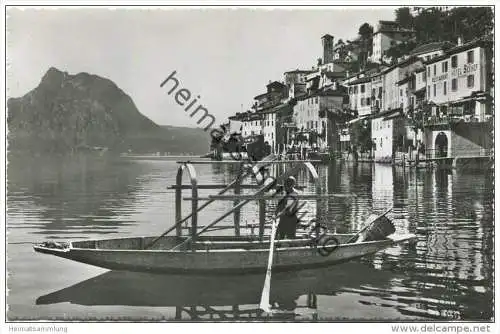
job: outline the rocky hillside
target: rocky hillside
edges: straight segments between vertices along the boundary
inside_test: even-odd
[[[202,154],[208,151],[209,143],[209,135],[200,129],[169,127],[159,126],[139,112],[132,99],[110,80],[94,75],[83,73],[72,75],[54,68],[50,68],[37,87],[23,97],[9,99],[7,103],[8,111],[8,136],[9,150],[13,151],[48,152],[65,153],[91,149],[95,147],[105,147],[112,151],[123,152],[131,150],[136,153],[161,152]]]

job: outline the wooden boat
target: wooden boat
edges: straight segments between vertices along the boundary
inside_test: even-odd
[[[182,163],[177,173],[177,184],[173,187],[176,191],[176,213],[174,226],[160,237],[141,237],[78,241],[63,243],[48,242],[34,246],[35,251],[109,269],[150,272],[202,274],[238,274],[252,272],[265,272],[270,251],[270,236],[266,234],[265,201],[273,199],[268,194],[272,186],[265,182],[261,185],[241,185],[241,179],[276,161],[274,157],[268,157],[237,177],[230,185],[198,185],[193,163]],[[358,234],[340,234],[324,233],[287,240],[277,240],[274,245],[273,271],[293,271],[309,268],[324,267],[362,257],[414,238],[413,234],[391,235],[375,240],[357,242]],[[240,208],[254,199],[259,201],[259,235],[243,235],[240,223]],[[211,223],[202,227],[198,227],[198,212],[216,200],[230,200],[234,202],[233,207]],[[200,235],[231,214],[234,215],[235,236],[211,235]],[[192,196],[184,199],[191,202],[191,215],[181,218],[182,189],[191,189]],[[310,162],[303,163],[317,182],[316,189],[319,193],[311,196],[322,197],[317,172]],[[206,198],[198,197],[198,189],[212,189],[223,188],[218,195]],[[277,184],[297,172],[299,166],[294,166],[274,179]],[[257,187],[254,195],[240,195],[241,187]],[[182,223],[191,221],[189,228],[190,235],[182,236]],[[192,184],[182,184],[182,177],[185,170],[189,172]],[[373,224],[386,216],[387,212],[372,219],[367,226]],[[228,196],[221,195],[229,189],[234,189],[234,195]],[[166,236],[172,229],[176,229],[176,236]],[[203,200],[208,201],[198,208],[198,202]],[[334,194],[325,196],[338,196]]]

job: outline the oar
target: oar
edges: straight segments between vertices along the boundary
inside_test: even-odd
[[[244,178],[257,171],[262,167],[267,165],[270,162],[275,160],[276,156],[272,154],[266,157],[259,162],[248,171],[241,176],[239,180],[237,178],[224,188],[219,191],[218,195],[223,195],[227,191],[233,187],[237,182],[241,182]],[[170,228],[161,235],[153,240],[152,242],[144,247],[144,249],[148,249],[154,245],[159,240],[172,231],[178,226],[190,218],[191,218],[194,213],[193,212],[187,216],[176,223]],[[200,211],[210,204],[216,200],[212,199],[199,206],[198,211]],[[260,165],[263,164],[263,166]]]
[[[345,243],[350,243],[356,240],[362,232],[363,232],[369,227],[376,221],[380,218],[384,216],[388,213],[393,210],[393,207],[388,208],[385,212],[371,219],[371,221],[368,221],[365,226],[352,237]]]
[[[277,227],[277,223],[278,219],[276,218],[272,225],[269,254],[266,275],[260,301],[260,309],[268,313],[272,312],[271,311],[270,306],[270,290],[271,280],[272,266],[274,251],[274,244],[276,231]]]

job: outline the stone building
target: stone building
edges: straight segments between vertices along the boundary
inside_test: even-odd
[[[492,102],[493,83],[492,70],[492,38],[485,37],[450,49],[444,55],[432,59],[426,62],[426,97],[429,104],[427,113],[424,112],[425,140],[427,155],[432,158],[447,157],[478,156],[489,155],[492,148],[492,119],[493,115]]]

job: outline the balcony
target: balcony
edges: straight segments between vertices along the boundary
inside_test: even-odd
[[[429,117],[428,119],[423,122],[425,127],[432,126],[438,126],[455,124],[460,122],[471,123],[488,122],[492,117],[491,115],[487,115],[482,119],[480,119],[474,115],[451,115],[438,117],[436,116]]]

